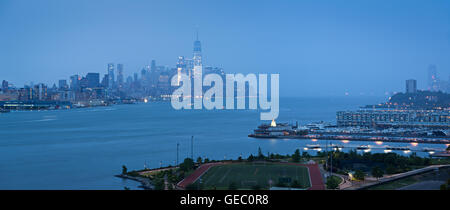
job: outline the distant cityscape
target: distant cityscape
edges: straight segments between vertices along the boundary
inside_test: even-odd
[[[105,73],[101,79],[101,74],[96,72],[88,73],[84,76],[78,74],[70,76],[69,80],[65,79],[58,80],[58,85],[54,84],[51,87],[46,84],[42,83],[26,85],[23,87],[16,87],[6,80],[2,80],[2,85],[0,91],[0,109],[6,110],[15,109],[36,109],[59,108],[81,107],[98,106],[107,105],[113,103],[132,103],[136,101],[159,100],[169,100],[174,87],[170,85],[172,76],[185,74],[192,78],[212,73],[218,74],[224,76],[225,74],[221,67],[203,66],[201,44],[197,34],[197,38],[194,42],[193,53],[192,59],[184,56],[179,56],[175,67],[158,66],[155,60],[151,60],[151,65],[144,66],[141,71],[125,78],[124,71],[124,64],[107,63]]]

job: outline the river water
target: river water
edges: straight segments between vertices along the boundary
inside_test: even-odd
[[[138,104],[65,110],[33,111],[25,111],[13,112],[0,115],[0,189],[122,189],[126,186],[135,190],[140,183],[120,179],[113,176],[120,173],[122,165],[126,165],[129,170],[143,168],[144,164],[150,168],[175,164],[177,143],[179,143],[179,161],[191,156],[191,136],[194,136],[194,157],[214,159],[231,158],[235,159],[241,155],[245,158],[252,153],[256,154],[260,146],[264,154],[270,152],[284,154],[293,153],[296,148],[302,149],[310,144],[325,144],[325,141],[256,139],[246,137],[261,123],[258,110],[174,110],[168,102],[151,102]],[[383,102],[386,98],[368,97],[351,98],[347,96],[338,98],[281,98],[279,122],[298,122],[302,124],[319,121],[335,122],[336,110],[354,110],[363,105]],[[388,143],[393,146],[410,146],[419,149],[425,147],[444,149],[446,145],[429,145],[423,144],[415,146],[399,143]],[[376,145],[372,143],[354,141],[347,143],[337,141],[333,144],[340,144],[345,146]],[[418,152],[423,156],[428,154]]]

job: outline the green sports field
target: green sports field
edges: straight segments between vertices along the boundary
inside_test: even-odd
[[[269,189],[269,181],[272,187],[282,182],[285,186],[290,186],[295,181],[301,185],[301,188],[306,188],[311,187],[308,169],[303,166],[269,163],[236,163],[234,164],[226,164],[212,167],[193,184],[197,186],[201,185],[203,189],[228,189],[231,183],[234,183],[238,189],[252,189],[256,186],[258,186],[262,189]]]

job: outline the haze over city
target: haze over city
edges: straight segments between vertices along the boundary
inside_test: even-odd
[[[89,72],[107,73],[107,63],[124,63],[124,73],[127,77],[139,71],[153,59],[160,65],[172,67],[176,65],[178,56],[191,56],[196,29],[202,42],[203,60],[205,65],[222,67],[226,73],[280,73],[280,96],[343,96],[347,91],[351,95],[382,95],[386,92],[404,91],[405,79],[416,79],[419,90],[427,88],[427,70],[429,65],[436,65],[439,76],[445,80],[449,79],[450,65],[450,1],[348,1],[344,4],[334,1],[136,1],[109,0],[105,1],[68,1],[44,0],[40,1],[4,0],[0,2],[0,61],[2,65],[0,80],[7,80],[16,86],[42,82],[52,85],[75,74],[84,75]]]

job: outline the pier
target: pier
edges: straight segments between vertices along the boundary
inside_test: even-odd
[[[251,134],[250,133],[249,137],[257,138],[280,139],[307,139],[330,140],[342,140],[365,141],[373,142],[380,141],[387,142],[410,143],[416,143],[439,144],[450,144],[450,139],[446,138],[427,138],[419,137],[414,138],[410,137],[400,137],[378,136],[376,139],[372,136],[362,136],[348,135],[344,136],[338,135],[282,135],[278,136],[274,135],[270,136],[262,136]]]

